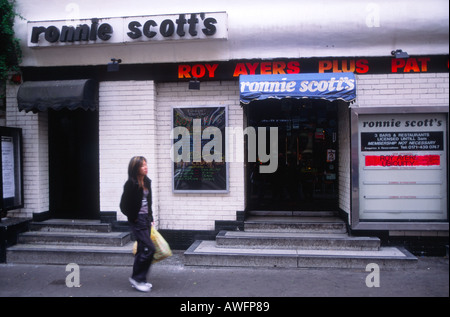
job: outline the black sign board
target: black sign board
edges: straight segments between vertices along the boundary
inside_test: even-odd
[[[193,62],[187,63],[135,64],[120,64],[120,72],[107,72],[106,65],[88,66],[54,67],[22,67],[23,77],[30,81],[75,79],[94,78],[99,81],[118,80],[154,80],[158,82],[170,82],[189,81],[196,78],[200,81],[238,80],[240,75],[272,75],[318,73],[338,73],[351,72],[358,75],[375,74],[409,74],[432,73],[449,73],[449,55],[430,55],[428,56],[412,56],[408,58],[395,58],[391,56],[381,57],[336,57],[287,59],[283,58],[268,60],[254,59],[242,60]]]
[[[361,151],[444,151],[443,143],[444,137],[443,132],[380,132],[378,133],[361,133]]]
[[[174,192],[201,193],[223,193],[228,192],[228,169],[225,157],[225,140],[227,121],[227,109],[223,106],[207,106],[203,107],[191,107],[173,108],[173,188]]]

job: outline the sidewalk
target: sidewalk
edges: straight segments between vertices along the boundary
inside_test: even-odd
[[[212,268],[183,266],[183,252],[176,250],[174,256],[153,266],[149,280],[153,285],[153,290],[149,293],[140,293],[131,288],[128,280],[132,267],[112,267],[100,266],[80,267],[80,287],[66,287],[66,277],[74,271],[66,271],[66,266],[33,265],[19,264],[0,264],[0,297],[204,297],[398,297],[449,297],[449,258],[426,257],[420,258],[416,268],[406,270],[400,269],[380,270],[380,287],[366,287],[366,279],[370,273],[363,270],[341,269],[276,269],[254,268]]]

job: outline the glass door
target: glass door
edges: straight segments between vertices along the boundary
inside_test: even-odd
[[[257,127],[276,127],[278,131],[278,168],[274,173],[264,174],[259,172],[258,163],[247,162],[247,210],[296,211],[336,210],[338,205],[338,169],[337,104],[326,101],[284,99],[278,100],[255,101],[249,104],[247,110],[248,126]]]

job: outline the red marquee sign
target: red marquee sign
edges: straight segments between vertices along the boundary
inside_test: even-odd
[[[345,58],[312,58],[268,60],[256,60],[200,63],[194,63],[178,64],[178,79],[188,79],[195,78],[207,80],[220,79],[220,80],[237,78],[241,75],[275,75],[309,73],[344,73],[351,72],[357,74],[404,74],[438,72],[448,72],[449,68],[449,59],[447,55],[438,55],[434,56],[420,56],[405,58],[381,57]]]

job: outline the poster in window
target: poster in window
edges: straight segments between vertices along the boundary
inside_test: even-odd
[[[173,191],[177,193],[224,193],[228,192],[228,167],[225,158],[225,141],[227,121],[227,108],[224,106],[206,106],[202,107],[185,107],[173,108],[173,143],[172,150],[173,172]]]
[[[6,216],[6,211],[23,207],[22,164],[22,154],[21,150],[22,136],[21,129],[14,128],[0,127],[0,132],[1,144],[0,142],[1,158],[0,164],[1,180],[0,192],[1,196],[0,211],[2,217]]]
[[[2,136],[1,138],[2,160],[2,173],[3,195],[3,199],[14,197],[15,195],[14,158],[14,145],[12,137]]]

